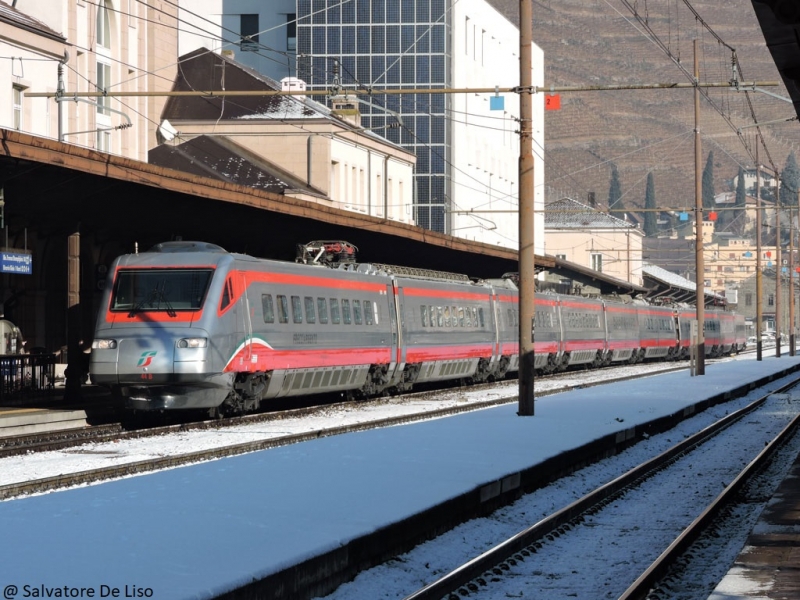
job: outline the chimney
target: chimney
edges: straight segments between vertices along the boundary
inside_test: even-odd
[[[338,95],[331,98],[331,106],[332,114],[341,119],[349,122],[357,127],[361,128],[361,118],[360,111],[358,107],[358,100],[354,97]]]
[[[306,91],[306,82],[301,79],[294,77],[286,77],[281,80],[281,91]],[[306,95],[297,95],[293,97],[295,97],[302,101],[306,99]]]

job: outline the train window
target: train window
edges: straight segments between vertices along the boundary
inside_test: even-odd
[[[459,325],[460,327],[464,327],[465,325],[464,308],[459,306],[458,311],[458,315]]]
[[[317,305],[319,320],[320,324],[326,324],[328,321],[327,303],[325,298],[319,297],[317,299]]]
[[[301,302],[299,296],[294,296],[294,294],[291,298],[292,311],[293,323],[303,323],[302,308]]]
[[[444,319],[444,326],[446,327],[450,327],[450,307],[446,306],[445,306],[443,311]]]
[[[221,300],[220,305],[220,310],[223,310],[230,305],[233,294],[232,293],[232,282],[230,278],[228,278],[225,283]]]
[[[472,314],[473,320],[472,318],[473,325],[474,327],[478,327],[478,322],[479,324],[478,317],[478,311],[477,307],[473,307],[472,310]]]
[[[278,311],[278,317],[280,323],[288,323],[288,303],[286,295],[277,295]]]
[[[344,324],[350,324],[351,322],[350,301],[347,299],[342,299],[341,302],[342,316],[342,320]]]
[[[457,309],[454,305],[451,309],[452,323],[452,327],[457,327],[458,325]]]
[[[273,299],[271,294],[262,294],[262,307],[264,322],[267,323],[274,323],[274,310]]]
[[[428,327],[428,307],[427,305],[423,305],[419,308],[421,308],[421,322],[423,327]]]
[[[437,325],[442,328],[444,322],[443,315],[443,310],[441,306],[437,306],[439,307],[436,307],[437,317]]]
[[[471,312],[470,307],[466,307],[464,313],[465,311],[465,323],[466,327],[472,327],[471,314]]]
[[[376,321],[377,313],[373,313],[373,305],[371,301],[365,300],[364,303],[364,313],[365,323],[368,325],[372,325]],[[377,305],[375,305],[375,309],[377,309]]]
[[[331,324],[340,324],[340,313],[338,299],[334,298],[330,298],[330,308]]]
[[[312,324],[316,322],[315,313],[314,301],[313,297],[304,296],[305,314],[306,322]]]
[[[352,302],[353,307],[353,311],[354,323],[358,325],[362,324],[361,304],[360,300],[354,299]]]
[[[483,308],[482,307],[478,309],[478,315],[480,326],[481,328],[485,327],[484,314]]]
[[[378,304],[377,302],[370,304],[372,305],[372,309],[371,311],[373,315],[374,324],[379,324],[379,311]]]
[[[436,324],[436,311],[434,306],[430,305],[429,308],[430,326],[435,328]]]

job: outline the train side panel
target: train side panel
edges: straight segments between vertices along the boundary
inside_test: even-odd
[[[497,339],[496,325],[491,290],[489,286],[434,280],[398,277],[397,284],[401,310],[400,324],[405,352],[405,379],[409,384],[459,378],[487,378],[497,360],[495,354]]]
[[[564,356],[561,363],[566,366],[571,366],[579,364],[592,364],[597,367],[603,362],[606,349],[605,313],[602,301],[594,299],[560,296],[559,303],[563,333]]]
[[[338,273],[330,269],[287,263],[258,261],[253,264],[245,264],[233,277],[242,277],[250,319],[241,338],[235,341],[235,351],[227,360],[225,370],[239,373],[265,373],[263,382],[248,381],[249,385],[265,385],[258,393],[264,399],[332,391],[359,390],[368,393],[387,384],[394,374],[397,340],[391,279],[351,272]]]
[[[640,329],[640,345],[643,352],[641,358],[646,359],[671,357],[676,353],[677,337],[676,325],[672,308],[657,306],[638,306]]]
[[[535,294],[535,301],[534,364],[534,368],[549,373],[556,370],[561,361],[562,349],[562,330],[560,318],[559,301],[558,296],[547,294]]]
[[[608,348],[607,362],[635,361],[640,346],[639,339],[639,312],[636,305],[611,302],[604,302],[606,320]]]

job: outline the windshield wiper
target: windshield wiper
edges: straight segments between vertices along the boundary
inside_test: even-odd
[[[161,302],[163,302],[166,307],[167,316],[176,317],[177,313],[172,307],[163,290],[157,286],[153,288],[148,296],[143,298],[133,306],[128,315],[130,317],[134,316],[137,312],[144,310],[145,305],[149,304],[152,309],[153,307],[153,302],[157,300],[159,305],[154,308],[160,308]]]
[[[157,287],[153,291],[154,295],[161,301],[163,301],[166,307],[166,311],[168,316],[172,317],[176,317],[176,311],[172,307],[163,290]],[[159,305],[160,308],[160,302]]]

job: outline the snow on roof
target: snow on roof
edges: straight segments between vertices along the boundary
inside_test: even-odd
[[[545,213],[545,228],[574,228],[578,229],[591,228],[617,229],[622,228],[635,228],[635,225],[569,198],[562,199],[547,203]]]

